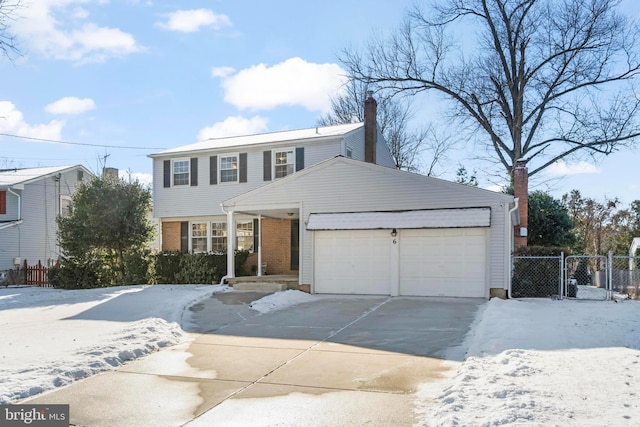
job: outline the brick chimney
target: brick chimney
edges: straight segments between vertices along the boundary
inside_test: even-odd
[[[528,222],[528,171],[525,161],[517,161],[513,173],[513,179],[514,197],[519,198],[519,212],[520,224],[514,228],[514,249],[527,246]]]
[[[365,121],[364,119],[365,139],[365,161],[371,163],[376,163],[377,128],[377,102],[373,97],[371,91],[367,91],[366,98],[364,102],[364,113]]]

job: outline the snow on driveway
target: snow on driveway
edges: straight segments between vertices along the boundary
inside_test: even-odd
[[[422,426],[493,426],[510,425],[543,426],[640,426],[640,301],[602,302],[540,299],[506,300],[493,299],[481,307],[465,343],[467,358],[463,363],[451,362],[454,367],[449,377],[435,383],[425,384],[416,396],[416,411]],[[129,360],[186,340],[183,328],[190,323],[189,306],[215,292],[228,291],[226,287],[194,285],[157,285],[70,291],[39,288],[18,288],[0,289],[0,403],[11,403],[81,378],[119,366]],[[252,308],[263,313],[320,298],[316,296],[287,291],[274,294],[251,304]],[[299,396],[292,395],[290,403],[295,405]],[[289,403],[279,401],[280,407],[287,408]]]

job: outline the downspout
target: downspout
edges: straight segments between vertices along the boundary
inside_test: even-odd
[[[11,194],[12,194],[18,198],[18,221],[20,221],[22,220],[21,215],[21,196],[13,191],[11,188],[12,187],[7,187],[7,191]]]
[[[227,274],[220,279],[220,285],[224,285],[226,280],[229,278],[229,274]],[[228,217],[229,214],[228,213],[225,209],[222,203],[221,202],[220,206],[223,213]],[[228,259],[229,255],[227,252],[227,266],[228,264]],[[227,228],[229,227],[227,223]],[[228,235],[227,238],[229,238]]]
[[[21,195],[20,195],[12,190],[11,187],[7,187],[7,191],[11,194],[12,194],[18,198],[18,205],[17,203],[18,211],[18,217],[17,221],[14,225],[20,225],[23,221],[22,217],[21,216],[21,206],[22,204]],[[20,227],[17,228],[18,232],[18,257],[21,257],[21,231]]]
[[[505,222],[507,231],[509,236],[510,248],[509,253],[512,253],[514,248],[515,242],[514,229],[515,225],[512,224],[512,218],[514,213],[518,211],[519,207],[519,198],[514,198],[514,207],[508,211],[508,221]],[[506,275],[508,282],[508,297],[510,297],[511,293],[512,280],[511,279],[511,263],[512,259],[510,255],[507,255],[508,258],[506,266]]]

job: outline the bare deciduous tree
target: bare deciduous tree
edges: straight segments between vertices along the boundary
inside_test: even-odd
[[[528,161],[530,177],[556,162],[586,155],[607,155],[635,141],[640,135],[638,116],[640,101],[633,86],[640,70],[638,54],[638,27],[617,12],[618,0],[442,0],[429,11],[416,8],[409,14],[401,27],[388,39],[378,39],[371,42],[364,51],[345,50],[341,58],[352,78],[396,93],[411,94],[428,91],[443,95],[462,129],[472,129],[480,142],[487,144],[492,159],[511,175],[517,161]],[[468,37],[457,46],[454,34],[464,34]]]
[[[0,0],[0,51],[3,56],[10,57],[12,53],[19,53],[19,49],[16,43],[15,37],[11,31],[11,27],[10,23],[16,18],[16,12],[21,5],[20,0]]]
[[[445,136],[436,133],[431,126],[412,129],[410,124],[413,114],[410,102],[404,99],[395,98],[381,91],[377,91],[375,96],[378,103],[378,113],[377,122],[380,129],[385,138],[395,164],[395,168],[415,172],[423,172],[429,176],[435,175],[438,164],[445,158],[445,154],[451,147],[450,139]],[[332,99],[332,110],[320,119],[318,125],[327,126],[350,123],[364,122],[364,102],[367,91],[371,88],[366,84],[352,79],[345,87],[342,94]],[[422,162],[423,158],[429,157],[429,162]]]

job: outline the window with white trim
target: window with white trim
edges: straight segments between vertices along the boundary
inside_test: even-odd
[[[178,159],[173,161],[173,186],[184,185],[189,185],[190,181],[190,159]]]
[[[216,252],[222,252],[226,251],[227,247],[227,227],[226,222],[211,222],[211,251]]]
[[[275,179],[282,178],[294,173],[295,159],[295,151],[292,149],[289,150],[277,151],[274,152],[274,175]]]
[[[65,218],[69,217],[71,213],[70,210],[72,202],[72,198],[68,196],[61,196],[60,199],[60,215]]]
[[[208,223],[204,222],[199,223],[191,223],[191,250],[195,253],[204,252],[208,252]]]
[[[238,154],[231,155],[221,156],[220,155],[219,159],[220,183],[228,182],[238,182]]]
[[[346,157],[351,158],[353,158],[353,152],[351,147],[347,146],[346,149]]]
[[[243,250],[252,252],[254,248],[253,229],[253,220],[247,221],[240,221],[236,222],[236,250]]]

